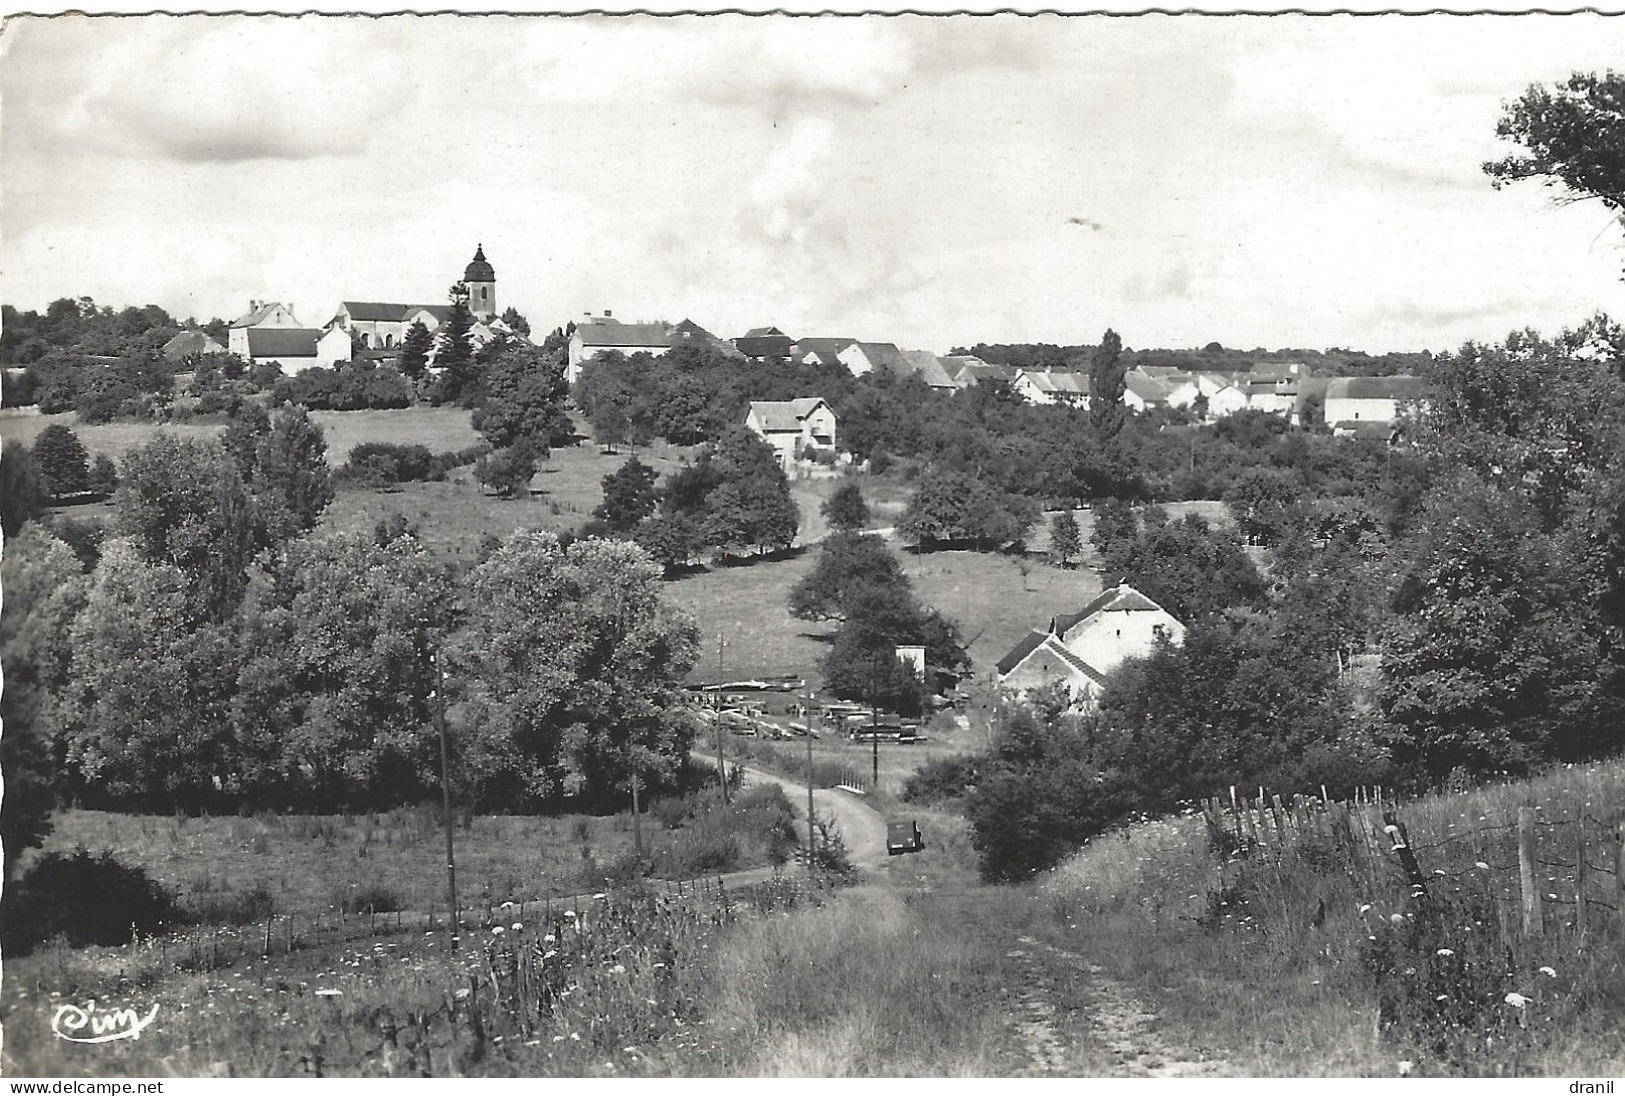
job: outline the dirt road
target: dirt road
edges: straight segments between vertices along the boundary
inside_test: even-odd
[[[813,795],[814,810],[821,817],[834,819],[854,865],[869,865],[884,860],[886,856],[886,820],[859,796],[834,789],[815,789]],[[746,785],[777,784],[801,813],[806,810],[807,790],[806,785],[757,769],[744,767]],[[806,822],[803,812],[802,825]]]

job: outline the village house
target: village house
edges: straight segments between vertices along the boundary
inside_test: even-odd
[[[172,362],[180,362],[192,357],[209,354],[225,353],[227,348],[203,331],[183,331],[165,343],[161,350],[165,359]]]
[[[778,456],[781,465],[787,473],[793,469],[796,461],[816,452],[834,453],[836,438],[836,417],[825,401],[816,396],[787,401],[752,401],[747,412],[746,426],[770,445]]]
[[[278,327],[252,327],[245,330],[244,341],[246,353],[242,355],[249,364],[274,363],[285,373],[296,373],[315,366],[327,367],[352,360],[352,342],[349,333],[337,328],[326,330]]]
[[[942,360],[932,352],[920,350],[905,350],[900,353],[908,366],[908,372],[920,378],[931,388],[942,391],[953,391],[956,387]]]
[[[840,353],[856,343],[856,339],[841,337],[819,337],[798,339],[793,345],[789,357],[792,362],[802,364],[843,365],[839,357]]]
[[[1183,624],[1148,597],[1124,582],[1103,592],[1076,613],[1052,617],[1046,629],[1036,629],[1023,638],[996,666],[999,685],[1018,692],[1060,681],[1081,702],[1095,696],[1106,675],[1127,659],[1149,655],[1161,640],[1180,645],[1186,632]]]
[[[743,335],[733,340],[733,344],[748,360],[759,361],[776,358],[788,359],[791,355],[793,342],[788,336],[776,327],[769,326],[752,328]]]
[[[1295,425],[1299,420],[1302,393],[1301,382],[1307,375],[1302,363],[1285,363],[1269,369],[1239,374],[1235,382],[1246,399],[1246,409],[1282,415]]]
[[[1200,370],[1194,375],[1200,395],[1206,396],[1206,419],[1213,420],[1223,418],[1245,408],[1247,404],[1246,396],[1231,378],[1221,373]]]
[[[908,364],[901,351],[894,343],[860,342],[852,343],[837,354],[837,360],[855,376],[863,376],[875,370],[880,369],[898,376],[906,375],[910,370]]]
[[[1130,370],[1125,375],[1125,387],[1123,402],[1128,409],[1138,412],[1144,412],[1154,407],[1166,406],[1168,402],[1168,395],[1161,382],[1140,370]]]
[[[566,375],[569,382],[573,384],[585,362],[613,349],[629,356],[640,352],[663,357],[672,347],[671,329],[664,323],[623,323],[614,319],[612,313],[606,311],[603,317],[588,317],[576,327],[570,339]]]
[[[1347,433],[1355,433],[1352,424],[1380,424],[1385,427],[1393,425],[1404,406],[1418,404],[1424,393],[1427,383],[1419,376],[1402,376],[1340,378],[1329,381],[1325,393],[1324,418],[1335,434],[1342,425]],[[1368,427],[1366,431],[1375,437],[1375,432]]]
[[[1037,370],[1028,369],[1016,371],[1012,387],[1030,403],[1041,405],[1062,404],[1087,408],[1089,402],[1090,380],[1087,375],[1067,371]]]
[[[288,307],[280,303],[251,301],[249,311],[231,322],[228,329],[228,350],[246,360],[250,357],[248,341],[248,331],[258,329],[300,329],[300,324]]]
[[[984,380],[1013,384],[1018,371],[1004,364],[986,362],[973,356],[951,356],[945,359],[951,376],[959,388],[967,388]]]

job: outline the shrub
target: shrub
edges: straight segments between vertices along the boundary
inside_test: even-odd
[[[343,912],[352,915],[392,912],[404,908],[404,903],[397,893],[380,884],[355,885],[341,893],[336,903]]]
[[[970,754],[931,760],[910,775],[905,783],[902,795],[904,801],[928,805],[956,799],[966,794],[976,784],[978,772],[978,759]]]
[[[130,942],[134,934],[153,935],[164,931],[181,917],[172,893],[149,877],[143,869],[120,863],[107,851],[96,857],[81,847],[71,854],[51,853],[38,860],[15,885],[5,888],[0,926],[0,943],[11,956],[24,953],[58,935],[72,946],[119,945]]]
[[[264,922],[275,913],[275,899],[271,892],[262,885],[257,885],[250,890],[196,898],[187,902],[185,912],[188,919],[198,924],[246,925]]]

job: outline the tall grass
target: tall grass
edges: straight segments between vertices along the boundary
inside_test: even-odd
[[[1525,782],[1420,798],[1397,811],[1427,879],[1427,895],[1419,898],[1395,863],[1383,863],[1373,876],[1336,844],[1308,832],[1281,848],[1216,849],[1198,813],[1146,823],[1095,841],[1051,874],[1041,888],[1056,936],[1092,936],[1118,976],[1179,991],[1165,998],[1184,1020],[1234,1051],[1244,1072],[1342,1075],[1412,1073],[1503,1075],[1617,1073],[1625,1066],[1625,1029],[1616,1020],[1625,1004],[1625,922],[1617,912],[1593,906],[1587,938],[1576,938],[1573,905],[1550,907],[1543,936],[1523,938],[1517,905],[1515,817],[1526,804],[1554,822],[1583,813],[1606,819],[1625,802],[1625,763],[1558,769]],[[1573,857],[1573,826],[1543,826],[1536,856],[1554,866]],[[1573,872],[1544,866],[1541,888],[1573,900]],[[1589,859],[1595,865],[1609,847],[1598,842]]]

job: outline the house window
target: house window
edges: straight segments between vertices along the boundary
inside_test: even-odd
[[[386,348],[393,347],[393,334],[386,334],[384,344]]]
[[[1160,624],[1155,624],[1152,629],[1154,637],[1158,639],[1166,638],[1166,629],[1164,625]]]
[[[362,333],[361,337],[363,348],[371,348],[371,336],[366,333]]]

